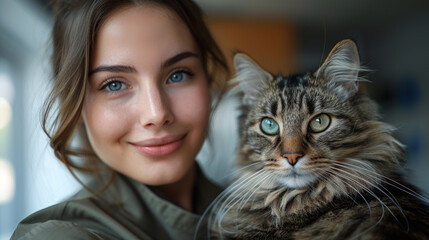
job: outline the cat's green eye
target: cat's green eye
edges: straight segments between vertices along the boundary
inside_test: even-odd
[[[329,127],[331,120],[330,116],[326,114],[319,114],[312,119],[309,125],[310,130],[314,133],[319,133],[324,131]]]
[[[261,131],[265,134],[270,135],[277,135],[279,132],[279,127],[278,123],[274,120],[270,118],[263,118],[260,124]]]

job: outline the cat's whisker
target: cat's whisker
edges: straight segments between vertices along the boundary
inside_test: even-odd
[[[351,168],[357,168],[363,171],[360,171],[361,174],[366,176],[367,177],[373,178],[380,182],[391,186],[423,201],[429,202],[427,199],[420,195],[416,193],[412,190],[395,181],[376,172],[347,163],[343,162],[336,162],[335,164],[342,167],[351,169]],[[381,192],[390,198],[390,199],[396,206],[400,206],[397,200],[391,192],[386,188],[382,185],[378,185],[384,190],[380,190]],[[398,207],[402,214],[407,222],[407,228],[409,228],[407,219],[406,218],[404,213],[403,212],[402,208]],[[388,194],[384,193],[385,190]],[[353,169],[352,170],[356,171],[356,169]],[[393,182],[393,183],[388,182],[390,181]],[[389,197],[390,195],[392,198]],[[361,172],[364,171],[366,172]]]
[[[355,188],[351,185],[346,182],[344,182],[347,186],[354,190],[363,200],[367,206],[369,211],[370,218],[372,219],[372,210],[368,201],[367,200],[358,189]],[[341,174],[338,174],[337,172],[326,169],[327,172],[331,174],[331,176],[338,177],[341,179],[345,179],[345,176]],[[352,200],[356,203],[357,203],[356,200]],[[347,177],[346,180],[349,180]],[[343,191],[347,192],[346,190]],[[335,182],[334,180],[333,182]],[[349,195],[348,193],[347,195]]]
[[[217,223],[221,225],[222,220],[227,213],[235,206],[239,203],[244,205],[247,200],[245,201],[242,200],[248,195],[251,195],[255,192],[259,190],[259,187],[265,180],[266,179],[270,177],[270,173],[264,172],[261,177],[260,176],[254,177],[256,178],[262,178],[255,183],[252,182],[252,186],[254,189],[253,193],[251,191],[247,191],[247,189],[245,189],[239,193],[237,193],[237,197],[231,201],[235,200],[234,204],[230,202],[224,207],[227,208],[223,210],[219,220],[221,222]],[[243,206],[239,206],[238,210],[235,212],[239,212]],[[225,232],[232,233],[231,231],[225,230]],[[263,175],[264,173],[266,176]],[[244,193],[244,194],[241,193],[245,192]]]
[[[376,172],[374,170],[370,170],[374,168],[368,164],[365,164],[369,167],[367,168],[363,167],[355,165],[356,164],[347,163],[347,162],[331,160],[331,163],[338,165],[340,165],[344,167],[347,167],[352,170],[362,172],[362,170],[366,172],[366,173],[370,173],[374,175],[375,175]],[[380,174],[376,174],[378,180],[379,179],[381,180],[384,176]]]
[[[351,170],[354,172],[358,173],[365,176],[365,177],[374,179],[375,180],[378,182],[384,182],[383,179],[382,175],[378,176],[369,176],[368,174],[361,171],[359,170],[363,170],[365,169],[360,169],[356,170],[354,167],[354,166],[347,165],[343,165],[343,164],[339,162],[335,162],[334,165]],[[396,199],[392,193],[382,185],[378,184],[373,184],[374,186],[378,186],[388,193],[391,195],[389,195],[383,192],[386,196],[390,196],[394,199],[390,199],[396,204],[399,205],[398,201]],[[372,174],[372,172],[368,172],[371,174]],[[362,179],[364,179],[363,177]]]
[[[253,177],[255,175],[261,172],[262,171],[258,171],[252,174],[246,174],[242,176],[233,182],[232,184],[216,197],[204,212],[197,225],[196,229],[198,229],[206,215],[210,212],[210,214],[208,220],[207,229],[208,227],[208,239],[210,239],[210,228],[212,225],[213,219],[213,215],[218,215],[214,213],[216,212],[214,211],[218,209],[218,205],[222,202],[225,197],[229,198],[230,194],[238,188],[242,187],[242,183],[247,181]],[[197,230],[194,235],[194,239],[196,239],[197,234]]]
[[[243,182],[238,185],[236,185],[237,187],[237,189],[236,189],[232,192],[223,200],[222,204],[219,208],[219,212],[222,213],[226,212],[226,207],[227,207],[234,201],[241,196],[241,193],[246,192],[246,186],[249,184],[250,178],[249,181]]]
[[[429,199],[426,198],[420,194],[409,188],[388,177],[382,175],[374,171],[357,166],[343,162],[340,163],[342,164],[351,165],[367,172],[368,173],[378,176],[382,182],[396,188],[396,189],[400,190],[429,204]],[[353,160],[357,162],[359,162],[359,160],[348,158],[346,159],[349,160]]]
[[[242,202],[239,206],[238,211],[241,211],[244,206],[249,200],[252,196],[254,196],[257,191],[259,191],[259,187],[266,182],[267,179],[273,178],[273,176],[272,175],[268,173],[266,176],[259,180],[259,182],[255,184],[255,187],[254,187],[252,192],[250,192],[250,191],[246,194],[249,195],[246,199],[246,200]],[[252,194],[247,194],[250,193]]]
[[[350,195],[346,190],[344,185],[341,185],[336,182],[338,181],[330,181],[330,179],[325,175],[329,175],[331,177],[337,177],[324,170],[322,171],[327,174],[319,173],[315,173],[319,179],[320,179],[325,182],[329,182],[337,186],[340,191],[349,198],[356,204],[358,204],[355,199],[351,196]],[[358,192],[358,193],[364,200],[365,202],[365,198]],[[314,197],[313,195],[313,198],[317,196],[317,194],[316,193]],[[371,209],[370,212],[371,214]],[[368,203],[367,204],[368,206]]]
[[[362,161],[364,160],[359,160],[351,158],[346,158],[344,159],[349,160],[353,162],[354,163],[353,166],[358,166],[356,167],[362,166],[359,168],[368,169],[366,170],[374,169],[374,166],[368,162]],[[334,159],[337,160],[341,160],[344,158],[336,158],[338,159]],[[342,161],[338,161],[336,162],[347,163],[343,161]],[[351,164],[350,162],[349,164]]]
[[[332,183],[338,186],[340,190],[341,190],[346,194],[348,195],[346,190],[344,188],[339,185],[338,181],[334,181],[327,179],[327,183],[328,182]],[[323,162],[325,162],[331,164],[336,162],[332,160],[327,158],[318,158]],[[358,189],[354,189],[365,201],[367,203],[366,199],[361,195],[359,191],[356,190]],[[319,168],[316,170],[323,171],[327,171],[323,168]],[[336,177],[335,175],[331,174],[329,175],[332,177]],[[355,201],[354,198],[353,201]]]
[[[380,199],[370,190],[363,186],[362,186],[364,190],[377,199],[377,200],[380,204],[382,208],[382,213],[380,217],[377,222],[365,231],[363,233],[359,234],[359,236],[369,231],[375,227],[381,222],[384,217],[384,207],[386,207],[389,211],[395,218],[396,219],[395,215],[391,212],[390,208]],[[360,191],[355,188],[350,184],[346,182],[347,185],[362,196],[368,207],[370,214],[370,220],[372,223],[372,213],[371,208],[365,197],[362,195],[361,195]],[[358,183],[352,179],[344,175],[334,171],[331,173],[342,178],[345,180],[351,181],[357,183],[359,186],[359,183]],[[354,237],[357,238],[359,237]]]
[[[363,181],[368,184],[368,185],[377,189],[384,194],[389,197],[388,195],[387,195],[380,189],[375,185],[361,177],[350,172],[346,171],[343,169],[331,166],[331,169],[334,170],[335,173],[353,182],[369,193],[373,196],[378,198],[379,197],[365,185],[357,180],[359,180]],[[347,176],[340,173],[339,172],[345,173],[346,174],[350,176],[350,177]]]
[[[399,204],[397,202],[395,198],[395,200],[381,189],[377,186],[372,183],[361,177],[346,171],[345,170],[333,167],[332,169],[343,172],[355,178],[365,182],[382,193],[391,200],[400,212],[406,222],[407,226],[407,230],[409,227],[408,220]],[[381,200],[376,194],[361,183],[351,178],[349,179],[356,183],[356,184],[360,186],[378,200],[382,202]],[[383,204],[388,210],[396,220],[400,225],[400,221],[396,218],[396,216],[390,209],[387,205],[383,203]]]
[[[256,162],[246,165],[231,172],[224,177],[225,178],[229,178],[238,174],[244,170],[245,170],[254,166],[260,164],[264,163],[266,161],[256,161]]]
[[[369,172],[371,174],[376,173],[367,169],[358,167],[352,164],[349,164],[342,162],[331,160],[331,164],[336,165],[334,166],[339,166],[342,168],[344,168],[361,175],[366,176],[364,177],[359,177],[359,179],[364,181],[374,187],[376,188],[379,187],[385,190],[377,189],[379,190],[384,194],[389,197],[392,196],[393,199],[391,199],[395,204],[399,205],[397,201],[394,197],[392,193],[383,186],[378,184],[375,184],[366,180],[365,178],[370,178],[374,180],[376,182],[383,182],[383,178],[385,177],[379,174],[375,176],[373,175],[368,175]],[[362,172],[361,170],[365,170],[367,172]],[[386,194],[384,191],[388,192],[390,194]],[[351,172],[347,172],[347,173],[352,174]]]
[[[255,178],[256,179],[258,179],[262,176],[266,175],[267,173],[261,170],[254,174],[253,174],[243,181],[238,183],[237,186],[241,185],[237,190],[231,193],[229,197],[233,198],[233,200],[237,198],[237,197],[241,197],[243,192],[245,193],[243,194],[247,194],[248,192],[246,188],[247,185],[252,184],[253,186]],[[229,198],[225,199],[228,200]],[[233,185],[235,185],[234,183]]]
[[[216,220],[215,220],[217,223],[218,229],[222,230],[222,224],[221,224],[224,217],[235,204],[231,206],[229,205],[238,198],[243,192],[247,192],[246,185],[254,183],[251,181],[260,176],[260,175],[267,174],[262,170],[261,170],[249,175],[244,175],[248,177],[242,178],[234,182],[231,186],[231,190],[228,191],[228,195],[226,199],[224,200],[223,201],[222,205],[218,208],[219,210],[217,214],[216,215]]]
[[[252,188],[253,189],[251,190],[245,189],[247,191],[240,192],[242,193],[237,194],[238,199],[236,201],[233,205],[234,205],[240,202],[239,207],[240,210],[245,203],[244,199],[252,195],[253,191],[252,190],[254,190],[258,190],[258,188],[262,183],[263,185],[264,180],[269,177],[269,174],[265,174],[267,173],[263,174],[260,174],[262,175],[257,177],[259,178],[252,182]]]
[[[358,235],[353,238],[354,239],[359,239],[359,237],[370,231],[375,228],[378,224],[380,224],[383,219],[385,215],[385,209],[386,207],[389,211],[390,213],[389,207],[387,207],[384,203],[384,202],[379,199],[378,201],[380,204],[382,212],[381,215],[377,221],[377,222],[367,229]],[[371,208],[369,204],[366,200],[360,193],[358,190],[358,193],[362,196],[368,207],[370,212],[370,224],[372,221],[372,212]],[[396,220],[396,217],[395,218]]]

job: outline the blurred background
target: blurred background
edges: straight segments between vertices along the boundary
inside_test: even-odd
[[[230,60],[234,51],[238,50],[246,52],[265,68],[274,73],[282,72],[286,74],[317,69],[336,42],[346,38],[352,38],[358,43],[362,64],[373,70],[369,76],[371,83],[366,85],[370,95],[379,102],[383,120],[397,127],[396,137],[407,146],[406,158],[410,180],[423,190],[424,196],[429,197],[429,138],[429,16],[429,2],[425,0],[378,0],[325,0],[195,0],[206,13],[208,23],[215,37]],[[49,64],[50,53],[49,36],[52,23],[51,10],[47,0],[0,0],[0,240],[8,239],[19,221],[30,213],[60,201],[77,190],[79,186],[67,171],[54,157],[40,128],[40,109],[48,90],[48,84],[51,74]],[[222,105],[214,119],[213,137],[221,149],[210,162],[202,162],[208,175],[220,184],[225,183],[225,169],[229,168],[238,138],[236,132],[236,102],[227,100]],[[208,154],[210,147],[204,146],[201,155]]]

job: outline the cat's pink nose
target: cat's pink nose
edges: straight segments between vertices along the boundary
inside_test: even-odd
[[[296,153],[292,153],[286,152],[282,154],[282,157],[287,159],[290,164],[290,165],[294,166],[301,157],[303,157],[304,154],[300,152]]]

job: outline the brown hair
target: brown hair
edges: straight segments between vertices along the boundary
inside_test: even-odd
[[[53,87],[45,102],[43,113],[42,128],[49,138],[51,146],[57,158],[64,163],[71,173],[83,186],[87,188],[85,184],[76,176],[75,170],[84,173],[100,173],[101,169],[108,169],[111,173],[110,181],[100,191],[104,190],[113,179],[114,171],[99,163],[101,163],[90,146],[81,118],[81,113],[87,86],[96,35],[102,23],[110,13],[119,8],[128,5],[140,5],[146,3],[151,3],[163,6],[172,10],[182,19],[189,29],[199,48],[211,90],[217,90],[218,96],[222,95],[229,72],[224,56],[212,37],[203,20],[202,12],[198,6],[190,0],[85,0],[60,0],[53,3],[54,16],[54,24],[52,33],[53,49],[52,61],[53,73]],[[71,147],[71,141],[77,135],[80,140],[80,147]]]

